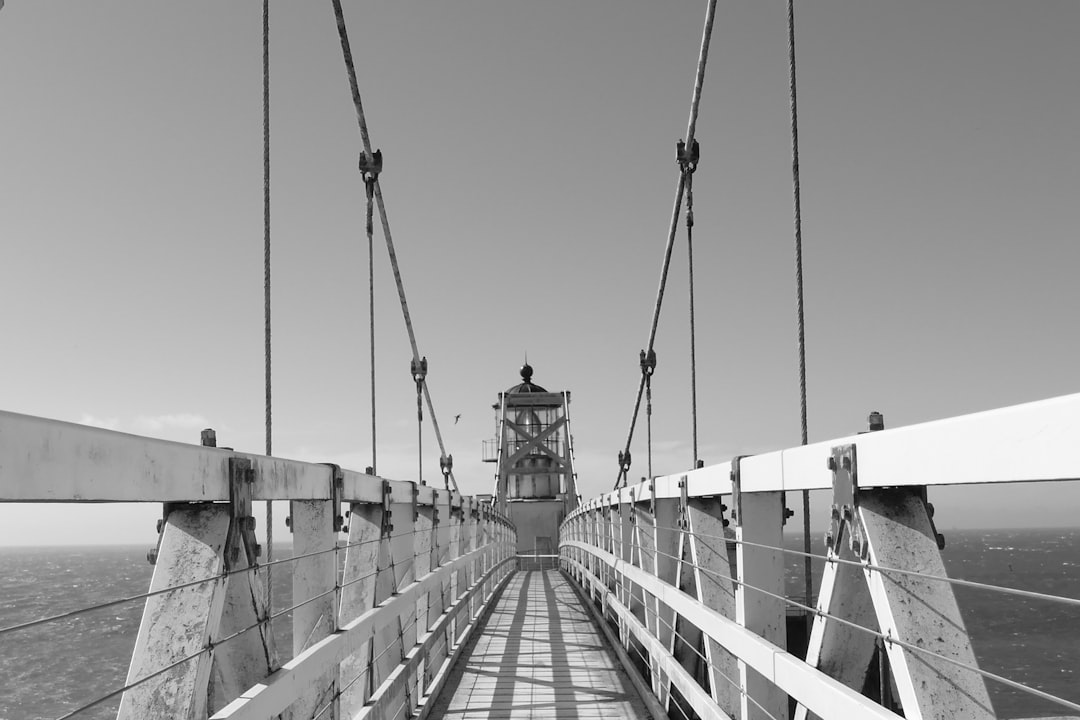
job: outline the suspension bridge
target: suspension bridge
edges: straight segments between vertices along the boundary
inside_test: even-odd
[[[118,720],[157,718],[261,719],[375,718],[639,718],[779,720],[996,718],[990,688],[1005,686],[1078,717],[1080,698],[1060,696],[981,668],[956,598],[955,587],[1080,609],[1080,599],[949,577],[927,490],[940,487],[1079,480],[1080,394],[886,430],[881,414],[871,414],[867,433],[808,442],[793,5],[788,2],[797,308],[802,444],[707,465],[698,458],[696,368],[692,377],[693,462],[682,473],[653,474],[651,413],[656,336],[672,253],[682,219],[690,252],[690,359],[694,366],[693,177],[701,156],[695,134],[716,4],[708,2],[687,132],[675,150],[678,180],[660,280],[630,425],[611,493],[582,498],[575,466],[569,392],[545,390],[526,361],[518,382],[496,395],[496,435],[483,449],[496,471],[491,495],[462,495],[436,417],[379,183],[383,159],[371,142],[340,1],[332,2],[360,135],[370,257],[379,215],[411,348],[419,448],[428,422],[438,445],[441,479],[425,482],[422,452],[416,480],[385,478],[376,472],[375,333],[371,322],[372,465],[363,470],[284,459],[271,453],[268,5],[264,3],[266,449],[262,455],[219,447],[212,429],[196,445],[0,411],[0,503],[154,503],[162,506],[151,584],[145,593],[1,627],[0,639],[113,606],[141,602],[144,608],[126,679],[61,716],[82,717],[116,703]],[[263,546],[256,534],[256,508],[286,502],[293,552],[275,558],[272,534]],[[831,493],[831,502],[815,510],[828,527],[825,554],[811,551],[809,492]],[[631,450],[644,400],[646,475],[633,483]],[[803,495],[802,550],[784,543],[793,494]],[[790,591],[789,559],[803,564],[800,593]],[[274,606],[274,582],[291,586],[290,605]],[[291,646],[283,646],[274,629],[285,626]]]

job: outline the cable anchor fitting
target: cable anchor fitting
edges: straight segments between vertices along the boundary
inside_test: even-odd
[[[444,478],[445,489],[449,491],[449,479],[453,465],[453,459],[452,454],[448,455],[444,455],[440,456],[440,469]]]
[[[359,162],[359,167],[365,184],[373,184],[377,179],[383,168],[383,160],[381,150],[375,150],[372,154],[370,160],[365,152],[361,152]]]
[[[692,173],[696,171],[700,157],[700,147],[697,139],[693,139],[691,147],[687,148],[685,141],[681,140],[677,141],[677,161],[683,173]]]
[[[649,351],[641,350],[639,356],[640,367],[642,374],[650,378],[655,372],[657,358],[654,350],[650,349]]]

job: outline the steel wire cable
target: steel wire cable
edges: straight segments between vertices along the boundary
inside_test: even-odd
[[[671,258],[686,185],[686,174],[680,173],[665,249],[660,278],[650,329],[647,352],[654,351],[655,341]],[[705,71],[715,16],[716,0],[710,0],[708,4],[697,68],[685,143],[688,148],[693,146],[696,130]],[[643,374],[640,380],[624,451],[629,452],[645,386],[646,379]],[[620,473],[615,485],[625,484],[627,474],[620,466]]]
[[[886,567],[867,562],[856,561],[763,544],[734,538],[728,538],[706,533],[661,526],[656,528],[685,533],[698,537],[720,539],[727,542],[776,551],[786,554],[823,560],[827,563],[836,563],[884,573],[892,573],[990,591],[1032,599],[1054,602],[1080,607],[1080,599],[1064,596],[1049,594],[951,577],[934,575],[917,571]]]
[[[135,682],[110,693],[63,717],[66,718],[88,709],[144,682],[204,653],[212,650],[260,626],[267,625],[273,620],[328,595],[337,592],[343,585],[330,589],[290,607],[268,615],[265,618],[223,637],[211,642],[209,646],[199,651],[165,667]],[[380,571],[375,571],[350,582],[349,584],[376,574]],[[391,566],[397,564],[391,562]],[[290,560],[286,559],[281,562]]]
[[[289,613],[320,598],[339,591],[347,585],[372,576],[387,568],[382,568],[366,575],[330,589],[276,613],[268,614],[265,618],[234,632],[229,635],[211,642],[204,648],[164,667],[132,683],[127,684],[72,711],[57,720],[64,720],[89,709],[172,669],[228,642],[259,626],[268,625],[276,618]],[[188,586],[222,578],[230,574],[238,574],[255,568],[255,566],[234,571],[206,580],[196,581],[183,585]],[[285,559],[276,562],[286,562],[338,550],[334,548]],[[414,626],[418,620],[414,617],[413,622],[398,632],[403,646],[403,634]],[[98,606],[106,607],[133,599],[129,598]],[[159,594],[184,586],[177,586],[152,593]],[[407,562],[403,560],[398,562],[390,562],[389,568]],[[359,545],[378,540],[371,540],[353,545]],[[380,658],[387,651],[385,650],[374,659]],[[18,629],[23,626],[17,626],[9,629]]]
[[[342,7],[341,0],[332,0],[338,33],[366,160],[370,164],[373,159],[372,145],[364,111]],[[396,253],[394,247],[380,181],[377,176],[373,182],[374,192],[380,216],[381,222],[405,324],[413,356],[413,362],[419,364],[420,356]],[[442,456],[447,455],[440,429],[431,398],[428,384],[425,380],[422,385],[433,428]],[[452,468],[450,468],[448,475],[453,484],[455,490],[459,490]]]
[[[659,615],[656,611],[652,611],[655,616],[677,637],[682,640],[684,646],[696,654],[705,663],[707,667],[713,670],[724,679],[745,698],[756,706],[764,713],[775,719],[775,717],[755,699],[742,688],[740,683],[735,681],[718,667],[710,661],[700,652],[682,635],[676,630],[674,626]],[[720,645],[720,643],[703,633],[707,639]],[[650,612],[647,604],[645,604],[646,612]],[[702,686],[702,690],[706,689]]]
[[[262,28],[263,96],[263,132],[264,208],[264,364],[265,386],[265,454],[272,457],[272,386],[271,363],[271,234],[270,211],[270,114],[269,23],[269,0],[263,0]],[[266,500],[266,536],[268,561],[273,559],[273,510],[272,501]],[[272,572],[267,571],[267,591],[268,603],[272,603]]]
[[[105,608],[152,597],[246,573],[270,567],[341,550],[381,541],[386,538],[375,538],[363,541],[280,559],[261,564],[226,571],[216,575],[130,596],[109,601],[6,627],[0,628],[0,635],[66,619]],[[396,536],[401,537],[416,534],[416,530]],[[400,563],[396,562],[389,565],[394,566]]]
[[[691,563],[697,569],[719,579],[725,579],[735,584],[781,601],[786,604],[799,608],[817,617],[824,617],[844,625],[871,635],[888,643],[892,643],[916,652],[940,659],[954,665],[1052,702],[1074,710],[1080,710],[1080,704],[1056,696],[985,670],[903,641],[886,634],[849,621],[840,617],[747,583]],[[675,556],[658,551],[668,557],[675,558]],[[642,592],[649,592],[642,587]]]
[[[633,649],[641,660],[645,667],[649,669],[650,674],[655,672],[649,658],[642,653],[642,649],[638,647],[640,644],[633,636],[632,632],[628,628],[629,649]],[[673,703],[683,716],[685,720],[690,720],[690,717],[679,702]],[[673,700],[675,696],[669,695]]]
[[[197,652],[180,659],[148,675],[94,700],[55,719],[58,720],[66,720],[94,707],[122,693],[134,688],[151,679],[160,675],[209,651],[210,648],[202,648]]]

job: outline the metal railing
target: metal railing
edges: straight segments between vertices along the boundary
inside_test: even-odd
[[[985,413],[803,446],[655,479],[590,500],[569,515],[561,527],[560,556],[563,569],[619,630],[619,638],[672,718],[883,718],[996,718],[987,684],[999,683],[1059,709],[1080,715],[1080,697],[1067,697],[979,668],[952,589],[1080,608],[1080,598],[947,576],[926,486],[1080,479],[1080,456],[1073,441],[1080,431],[1080,396],[1075,395]],[[784,556],[806,557],[808,553],[784,547],[785,490],[832,490],[827,551],[809,555],[824,562],[816,603],[786,596]],[[787,637],[786,616],[791,608],[804,613],[812,624],[807,645]],[[1076,625],[1059,628],[1063,646],[1075,648],[1080,639]]]
[[[487,503],[452,492],[318,465],[141,437],[38,418],[0,412],[0,502],[163,502],[165,506],[150,589],[84,607],[0,626],[0,643],[24,632],[121,604],[143,602],[145,606],[127,677],[120,687],[106,688],[60,717],[76,717],[119,697],[118,719],[159,717],[268,718],[289,711],[294,717],[409,717],[428,713],[457,655],[496,592],[516,567],[514,526]],[[293,556],[260,563],[251,503],[267,500],[289,500]],[[269,569],[291,571],[292,601],[280,609],[270,606],[266,581]],[[273,624],[291,619],[292,652],[280,652],[274,637]]]

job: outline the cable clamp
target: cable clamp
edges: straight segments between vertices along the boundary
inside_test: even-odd
[[[344,490],[344,473],[340,466],[332,463],[322,463],[331,470],[330,479],[330,497],[332,502],[333,515],[333,530],[335,533],[342,532],[348,532],[348,528],[344,524],[344,518],[341,512],[341,506],[343,502]]]
[[[833,474],[833,502],[831,508],[830,528],[826,536],[826,545],[830,552],[837,553],[846,531],[852,552],[861,559],[865,559],[868,551],[867,538],[858,517],[859,491],[858,482],[856,444],[834,446],[827,460],[827,467]]]
[[[654,374],[657,360],[655,351],[651,349],[649,350],[640,350],[639,359],[641,371],[644,376],[650,377]]]
[[[228,533],[226,560],[226,570],[231,570],[237,567],[240,560],[240,551],[244,549],[247,566],[255,565],[261,551],[256,540],[255,531],[256,521],[252,513],[253,489],[255,474],[252,461],[247,458],[233,456],[229,458],[228,466],[231,522]]]
[[[372,183],[377,179],[383,168],[383,160],[381,150],[375,150],[372,154],[370,160],[365,152],[361,152],[359,162],[359,169],[363,176],[365,183]]]
[[[691,146],[688,149],[685,141],[681,140],[677,141],[677,162],[684,173],[687,172],[691,173],[695,172],[700,158],[700,147],[696,137],[692,142]]]

